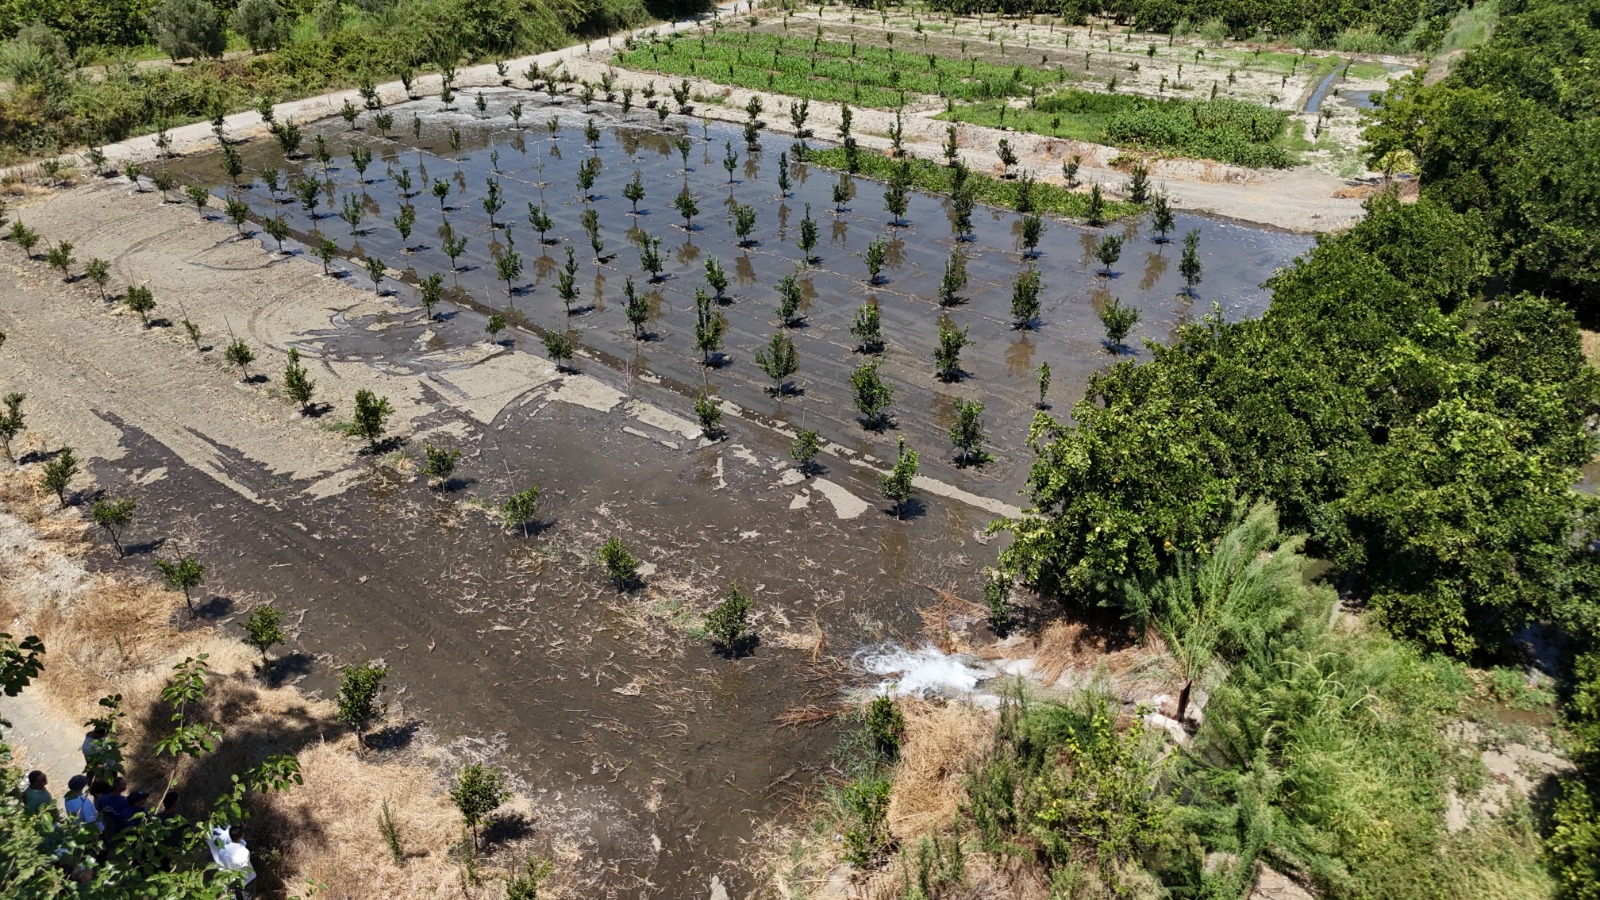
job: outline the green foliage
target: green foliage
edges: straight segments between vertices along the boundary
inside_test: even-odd
[[[597,553],[597,560],[604,568],[608,576],[619,590],[628,590],[637,584],[639,562],[626,548],[619,537],[612,536],[603,543]]]
[[[1100,320],[1106,332],[1106,350],[1111,353],[1116,353],[1125,348],[1124,340],[1128,334],[1140,321],[1141,314],[1138,308],[1122,303],[1119,298],[1112,298],[1103,305],[1098,314]]]
[[[451,798],[473,835],[473,848],[477,850],[479,826],[482,821],[510,797],[504,773],[500,768],[479,763],[472,763],[462,767],[450,792]]]
[[[790,451],[790,456],[799,466],[802,472],[809,472],[813,467],[815,458],[821,449],[821,440],[817,431],[805,429],[800,429]]]
[[[340,686],[336,699],[338,721],[355,729],[358,737],[357,748],[359,753],[364,746],[366,730],[385,714],[386,704],[381,698],[389,667],[368,662],[358,664],[347,664],[340,669]]]
[[[705,437],[716,441],[724,432],[721,424],[723,416],[720,399],[714,394],[704,390],[695,395],[694,408],[697,420]]]
[[[204,583],[206,567],[191,553],[176,560],[155,560],[154,566],[168,590],[182,590],[192,618],[197,615],[192,598],[192,591]]]
[[[777,286],[780,302],[776,310],[782,325],[786,327],[797,327],[805,317],[799,314],[803,299],[803,291],[795,274],[791,273],[782,278]]]
[[[1041,310],[1040,294],[1041,288],[1041,279],[1037,268],[1031,266],[1018,276],[1013,286],[1013,294],[1011,304],[1011,314],[1014,328],[1031,330],[1036,327]]]
[[[1018,188],[1017,181],[994,178],[967,170],[920,159],[894,160],[874,154],[856,154],[857,170],[866,177],[888,181],[903,166],[909,168],[910,186],[925,192],[947,195],[956,194],[957,177],[976,201],[1013,210]],[[1060,185],[1040,183],[1031,188],[1031,200],[1037,212],[1090,219],[1091,196],[1070,191]],[[850,169],[845,148],[807,148],[803,158],[805,162],[840,171]],[[1103,217],[1118,218],[1138,213],[1137,205],[1102,199]],[[836,195],[836,205],[849,199],[840,200]]]
[[[864,417],[867,427],[875,430],[883,428],[888,422],[887,412],[893,400],[893,386],[884,380],[879,373],[879,360],[872,359],[853,369],[851,375],[852,398],[856,409]]]
[[[543,336],[543,342],[547,353],[555,364],[558,372],[570,370],[570,361],[574,355],[576,347],[571,332],[563,331],[547,331]]]
[[[369,389],[360,389],[355,396],[353,418],[348,432],[367,441],[370,449],[375,450],[384,434],[386,421],[394,411],[387,398],[378,396]]]
[[[11,442],[18,436],[24,433],[26,418],[21,408],[26,396],[19,392],[9,392],[4,399],[5,412],[0,415],[0,443],[9,460],[15,461]]]
[[[759,368],[774,381],[773,393],[781,397],[787,389],[787,379],[798,371],[797,353],[793,341],[786,333],[779,331],[773,335],[767,346],[758,351],[755,360]]]
[[[288,354],[283,379],[283,388],[286,396],[292,401],[299,405],[303,414],[310,414],[315,383],[309,376],[304,366],[300,365],[298,349],[291,347]]]
[[[51,247],[46,254],[46,260],[49,265],[61,272],[64,280],[70,280],[71,274],[70,270],[75,260],[72,254],[73,246],[70,242],[62,241]]]
[[[268,662],[267,652],[271,647],[284,643],[286,636],[282,628],[283,611],[268,604],[260,604],[253,608],[245,623],[245,634],[246,642],[262,654],[263,666]]]
[[[91,520],[102,529],[113,542],[120,558],[126,554],[120,542],[121,532],[132,523],[137,503],[133,498],[122,498],[115,500],[97,499],[91,507]]]
[[[440,489],[446,487],[456,468],[461,455],[460,449],[447,449],[427,443],[425,447],[425,460],[421,473]]]
[[[994,127],[1002,125],[1019,130],[1128,148],[1144,149],[1258,168],[1286,168],[1296,161],[1282,145],[1290,113],[1229,98],[1206,100],[1156,99],[1127,94],[1111,94],[1069,89],[1038,98],[1029,109],[1005,109],[1002,115],[1003,100],[961,106],[939,118]]]
[[[897,758],[905,736],[906,724],[903,712],[893,698],[888,696],[876,696],[868,706],[865,718],[865,729],[878,755],[884,760],[892,761]]]
[[[884,346],[881,328],[881,311],[876,303],[870,301],[858,307],[850,328],[850,333],[857,340],[856,349],[861,352],[872,353],[881,352]]]
[[[150,325],[149,314],[156,306],[152,291],[147,286],[129,285],[124,292],[123,303],[128,309],[139,316],[143,325],[148,328]]]
[[[1229,526],[1236,497],[1258,497],[1275,502],[1289,529],[1304,530],[1340,571],[1353,574],[1379,617],[1400,635],[1459,653],[1499,645],[1528,620],[1552,611],[1570,578],[1588,578],[1588,562],[1573,540],[1580,507],[1568,489],[1592,451],[1591,437],[1581,424],[1600,407],[1600,377],[1584,363],[1572,317],[1548,300],[1510,295],[1480,308],[1467,304],[1487,270],[1484,238],[1475,221],[1426,202],[1404,205],[1384,196],[1372,202],[1368,219],[1272,278],[1273,306],[1264,319],[1228,324],[1215,317],[1179,328],[1170,346],[1157,348],[1146,365],[1124,362],[1092,377],[1070,428],[1045,418],[1036,423],[1029,441],[1039,454],[1029,485],[1038,513],[1012,523],[1016,540],[1003,556],[1005,567],[1048,594],[1097,603],[1127,577],[1167,572],[1177,550],[1197,551]]]
[[[520,871],[514,872],[506,885],[506,900],[538,900],[540,886],[553,870],[553,863],[548,860],[527,859]]]
[[[754,600],[735,585],[730,587],[727,595],[706,615],[705,628],[713,643],[719,650],[731,656],[741,655],[748,651],[752,636],[750,630],[749,614]]]
[[[889,846],[892,838],[886,821],[892,786],[890,779],[879,774],[866,774],[846,784],[841,794],[841,805],[851,821],[843,835],[843,859],[857,867],[866,868],[874,864]]]
[[[511,495],[502,505],[500,509],[503,526],[508,528],[520,526],[526,538],[530,525],[538,515],[538,500],[542,487],[536,483],[534,486]]]
[[[46,463],[43,469],[41,485],[46,491],[56,494],[60,503],[64,508],[67,504],[67,489],[79,470],[78,462],[70,447],[64,447]]]
[[[243,338],[236,338],[227,345],[225,352],[225,357],[228,363],[236,366],[240,369],[242,380],[249,380],[248,366],[256,359],[255,355]]]
[[[982,402],[963,399],[958,399],[954,401],[955,419],[949,430],[949,436],[953,446],[957,452],[957,465],[966,465],[972,463],[983,463],[992,457],[982,449],[987,439],[981,418],[984,406]]]
[[[947,382],[959,381],[963,374],[960,364],[960,351],[972,342],[968,334],[970,326],[958,329],[947,319],[941,318],[938,324],[937,341],[933,356],[936,376],[942,381]]]
[[[292,21],[289,15],[276,0],[240,0],[229,20],[230,28],[244,38],[253,52],[275,50],[288,43]]]
[[[175,62],[183,59],[220,58],[226,46],[221,13],[207,0],[161,0],[151,11],[150,26],[155,43]]]
[[[880,489],[886,499],[894,503],[894,511],[897,519],[902,517],[905,502],[911,497],[915,478],[919,467],[919,455],[916,451],[907,449],[904,437],[899,436],[897,454],[892,470],[879,478]]]
[[[718,30],[703,37],[662,36],[618,55],[618,66],[674,76],[704,77],[740,87],[866,107],[890,108],[900,105],[902,93],[947,94],[961,100],[1025,96],[1033,89],[1054,84],[1060,76],[1054,71],[938,57],[931,68],[926,54],[769,34]]]

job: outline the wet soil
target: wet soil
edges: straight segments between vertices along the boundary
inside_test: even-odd
[[[879,182],[847,177],[855,197],[837,214],[830,195],[839,173],[795,165],[791,196],[779,197],[775,169],[789,139],[763,134],[759,153],[746,153],[738,128],[671,117],[661,126],[647,109],[623,118],[615,105],[545,107],[535,94],[485,90],[487,113],[476,114],[466,94],[452,113],[432,99],[390,108],[402,136],[392,140],[330,122],[306,134],[325,133],[334,158],[326,173],[310,158],[285,164],[276,145],[260,141],[238,147],[252,176],[265,167],[296,168],[325,184],[315,219],[285,193],[272,197],[258,178],[238,192],[257,216],[282,215],[301,241],[320,230],[354,260],[370,254],[405,272],[408,283],[433,272],[445,273],[454,299],[471,307],[435,330],[448,345],[480,334],[491,310],[539,330],[573,328],[579,345],[613,366],[690,392],[705,385],[744,411],[789,428],[806,427],[851,450],[879,459],[891,456],[897,432],[922,453],[924,472],[973,493],[1016,504],[1031,460],[1024,443],[1037,399],[1037,368],[1050,364],[1052,412],[1065,417],[1091,373],[1119,358],[1144,358],[1143,340],[1167,341],[1177,324],[1218,309],[1229,320],[1260,314],[1268,301],[1260,282],[1311,244],[1310,238],[1180,214],[1175,235],[1199,228],[1205,277],[1194,297],[1182,293],[1177,243],[1156,244],[1141,221],[1094,229],[1050,221],[1037,259],[1023,260],[1018,241],[1021,220],[1014,213],[980,206],[973,241],[954,241],[945,199],[913,192],[904,227],[891,226]],[[894,428],[869,432],[851,405],[848,372],[863,360],[848,329],[858,305],[877,302],[887,343],[882,373],[895,386]],[[798,349],[800,370],[780,397],[754,357],[778,328],[776,283],[796,272],[805,296],[803,325],[789,330]],[[721,310],[729,325],[717,366],[707,367],[694,347],[695,289],[706,289],[706,259],[718,259],[732,281]],[[994,461],[982,467],[958,467],[947,436],[957,398],[983,401]],[[1043,278],[1043,312],[1035,330],[1016,329],[1010,315],[1011,284],[1031,264]],[[970,332],[959,382],[936,379],[932,361],[940,318]],[[1113,296],[1140,309],[1142,320],[1121,349],[1111,353],[1096,315]],[[969,281],[962,304],[942,310],[935,300],[945,262],[956,248],[965,255]],[[636,341],[623,314],[622,287],[629,276],[653,306],[649,341]],[[392,222],[403,202],[391,173],[410,173],[417,222],[407,250]],[[579,264],[577,315],[568,316],[555,290],[569,243]],[[384,323],[382,352],[402,352],[425,327],[416,316]],[[650,282],[634,242],[641,233],[660,238],[667,267],[660,282]],[[181,173],[215,186],[222,179],[218,158],[204,155],[173,164]],[[800,266],[799,230],[808,205],[821,233],[814,266]],[[1107,232],[1125,236],[1123,255],[1107,278],[1091,254]],[[869,285],[862,250],[880,235],[888,242],[888,264],[878,284]],[[508,289],[495,268],[495,255],[510,244],[522,256],[524,273]],[[731,213],[741,203],[758,212],[751,246],[740,247]],[[445,220],[468,241],[453,273],[438,235]],[[527,224],[528,204],[537,203],[556,223],[545,245]],[[575,186],[581,162],[599,157],[601,170],[587,202]],[[688,231],[671,201],[687,185],[701,211]],[[580,219],[588,209],[598,211],[603,248],[598,265]],[[506,197],[495,228],[480,204],[494,178]],[[356,230],[336,216],[346,196],[358,198],[366,214]],[[637,171],[647,191],[636,216],[621,192]],[[369,147],[375,158],[363,179],[349,161],[348,147]],[[598,148],[586,147],[582,125],[591,118],[602,131]],[[425,186],[434,179],[451,184],[443,208]],[[674,144],[684,132],[692,138],[687,170]],[[721,161],[730,142],[739,157],[731,180]],[[350,354],[371,354],[370,335],[360,331]],[[518,100],[525,104],[521,130],[505,112]],[[409,133],[413,115],[422,120],[420,141]],[[450,149],[449,128],[458,129],[460,150]],[[559,117],[554,140],[545,125]]]

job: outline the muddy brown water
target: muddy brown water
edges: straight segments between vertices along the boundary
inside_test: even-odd
[[[847,662],[860,647],[914,630],[932,583],[977,596],[978,573],[999,546],[980,534],[992,517],[964,504],[926,496],[899,522],[878,503],[858,518],[838,519],[820,495],[795,513],[795,487],[777,483],[788,440],[768,428],[735,423],[728,443],[680,450],[620,432],[610,414],[558,403],[509,406],[484,427],[438,396],[438,421],[464,433],[460,482],[444,495],[372,472],[357,490],[319,500],[237,455],[229,475],[265,500],[254,508],[138,431],[124,427],[125,458],[96,474],[112,491],[161,466],[169,475],[140,489],[143,529],[177,535],[213,563],[214,615],[226,618],[261,598],[305,614],[295,649],[311,655],[305,685],[331,692],[336,665],[373,656],[390,662],[405,715],[422,719],[447,742],[490,747],[528,786],[534,800],[578,825],[582,871],[606,897],[705,897],[713,875],[742,897],[757,878],[744,855],[759,823],[788,815],[800,790],[824,777],[836,729],[779,730],[773,719],[788,708],[837,700],[842,680],[813,681],[812,653],[783,647],[782,636],[818,625],[828,638],[821,655]],[[511,91],[486,91],[489,117],[421,101],[394,107],[397,141],[329,122],[307,127],[336,149],[317,219],[255,180],[237,192],[258,215],[283,215],[301,242],[320,229],[350,258],[372,253],[407,275],[386,287],[412,306],[417,275],[444,271],[457,299],[431,327],[411,315],[338,323],[314,337],[328,352],[417,373],[433,365],[414,344],[425,326],[449,347],[481,339],[487,311],[507,309],[535,329],[572,327],[590,354],[578,368],[615,367],[661,379],[632,389],[687,418],[689,391],[706,383],[755,417],[818,429],[826,439],[884,458],[899,432],[923,452],[923,472],[977,494],[1020,505],[1038,363],[1051,363],[1055,413],[1064,414],[1091,373],[1109,362],[1095,310],[1111,295],[1138,306],[1145,317],[1132,337],[1164,340],[1179,321],[1218,308],[1230,319],[1259,314],[1267,302],[1259,282],[1310,245],[1310,239],[1181,215],[1178,229],[1201,228],[1205,278],[1197,300],[1178,297],[1177,246],[1150,243],[1140,222],[1112,227],[1129,238],[1114,279],[1095,277],[1089,251],[1101,233],[1053,220],[1036,264],[1045,279],[1045,309],[1039,331],[1014,331],[1009,318],[1010,284],[1021,268],[1012,213],[980,208],[968,254],[968,301],[944,311],[932,299],[952,242],[944,200],[914,193],[905,228],[889,228],[880,185],[858,177],[849,211],[835,215],[829,193],[839,174],[798,166],[791,197],[779,198],[773,172],[789,138],[763,134],[761,152],[747,156],[736,128],[699,123],[600,106],[598,152],[583,145],[584,112]],[[776,282],[795,268],[800,220],[808,203],[820,227],[819,264],[802,271],[807,322],[791,332],[800,351],[799,397],[773,398],[752,357],[776,328]],[[863,430],[849,404],[850,318],[871,297],[881,306],[898,425],[879,435]],[[703,606],[734,581],[756,594],[763,642],[747,659],[723,660],[645,604]],[[708,372],[692,347],[693,298],[708,254],[721,260],[731,279],[725,364]],[[624,534],[639,557],[658,567],[649,601],[619,597],[595,572],[593,548],[609,534]],[[983,399],[996,460],[983,468],[955,468],[946,435],[956,397]],[[554,288],[562,247],[540,245],[526,221],[527,202],[542,203],[577,252],[585,313],[568,318]],[[496,500],[537,480],[545,487],[541,527],[533,538],[502,534],[464,499]],[[491,249],[509,242],[479,206],[495,153],[523,272],[509,301]],[[934,333],[941,314],[972,331],[959,384],[932,378]],[[625,276],[655,298],[652,341],[634,342],[621,310]],[[410,168],[418,221],[407,252],[391,222],[400,205],[392,174]],[[662,239],[668,277],[649,285],[629,236],[636,228]],[[878,234],[892,241],[886,282],[868,287],[860,251]],[[728,198],[757,208],[756,245],[736,247]],[[285,163],[270,140],[238,146],[251,173]],[[874,501],[871,479],[826,456],[827,476]],[[445,216],[469,243],[453,274],[436,233]],[[173,169],[213,186],[223,179],[214,156],[175,161]],[[586,207],[599,211],[606,258],[597,267],[579,222]],[[577,164],[597,152],[603,166],[590,203],[576,196]],[[702,209],[688,232],[670,200],[687,183]],[[335,213],[347,192],[367,209],[357,235]],[[621,189],[639,170],[648,192],[634,217]],[[367,144],[377,157],[361,183],[346,145]],[[694,141],[685,172],[673,143],[686,124]],[[726,140],[740,153],[733,185],[720,162]],[[443,213],[422,177],[452,183]],[[520,133],[504,112],[518,98],[527,105]],[[460,158],[447,147],[450,124],[461,130]],[[309,157],[286,167],[324,177]],[[543,125],[552,114],[562,119],[554,142]],[[420,142],[409,133],[413,113],[424,120]]]

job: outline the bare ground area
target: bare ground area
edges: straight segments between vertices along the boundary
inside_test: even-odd
[[[787,437],[735,421],[728,442],[702,442],[679,397],[595,364],[589,374],[559,376],[544,358],[456,332],[442,348],[412,309],[331,276],[300,256],[279,257],[188,210],[109,182],[24,202],[19,214],[51,241],[71,240],[78,258],[111,260],[113,295],[129,284],[149,284],[156,299],[155,328],[8,246],[0,270],[9,288],[0,304],[0,387],[27,393],[22,477],[32,484],[48,454],[70,444],[93,478],[73,483],[72,502],[131,495],[140,505],[125,561],[100,544],[80,548],[89,570],[148,572],[151,560],[194,552],[209,566],[200,617],[231,630],[255,602],[277,602],[296,626],[286,677],[308,693],[309,722],[319,722],[314,698],[331,695],[337,665],[375,657],[391,665],[396,733],[403,746],[433,733],[454,758],[487,758],[504,764],[528,786],[524,816],[542,853],[558,856],[570,880],[628,896],[743,890],[754,876],[740,859],[758,824],[785,815],[796,792],[819,777],[831,731],[778,731],[774,719],[797,704],[836,701],[856,646],[896,633],[925,596],[917,582],[970,580],[993,551],[983,533],[994,501],[932,489],[918,516],[898,523],[873,496],[873,470],[830,456],[821,475],[802,476],[787,462]],[[697,637],[701,615],[735,582],[755,594],[759,647],[746,659],[722,659]],[[374,458],[334,428],[361,387],[393,402],[396,448]],[[174,594],[155,607],[146,670],[159,672],[194,646]],[[644,563],[644,589],[619,595],[595,570],[593,550],[607,536],[622,535]],[[327,410],[309,419],[276,396],[288,347],[302,351]],[[537,482],[546,488],[531,538],[501,531],[490,510],[507,494]],[[432,490],[411,474],[427,441],[465,450],[460,472],[446,490]],[[255,350],[251,384],[216,358],[235,335]],[[81,685],[63,721],[75,728],[93,691]],[[187,318],[201,328],[203,353],[188,344],[178,324]],[[105,652],[105,634],[84,621],[89,650]],[[436,811],[420,810],[421,831],[442,836]],[[240,679],[249,665],[237,646],[225,659]],[[326,782],[304,796],[312,804],[342,791]],[[294,872],[340,865],[321,854]],[[376,826],[369,823],[358,847],[378,847]]]

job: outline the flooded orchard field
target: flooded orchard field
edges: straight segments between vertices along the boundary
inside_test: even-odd
[[[831,193],[841,174],[805,164],[793,166],[791,196],[779,196],[776,169],[789,138],[763,132],[758,153],[747,153],[738,128],[635,109],[627,118],[609,103],[585,113],[575,100],[551,106],[522,91],[484,91],[485,113],[475,113],[467,95],[448,113],[433,99],[393,106],[394,139],[381,138],[365,113],[362,130],[346,129],[338,119],[305,128],[304,149],[322,134],[332,158],[326,170],[311,156],[286,163],[275,142],[261,139],[239,147],[249,184],[238,191],[257,217],[282,216],[301,241],[320,231],[353,260],[376,256],[414,285],[419,277],[443,272],[452,298],[471,309],[431,330],[435,349],[480,339],[492,311],[540,330],[572,328],[581,352],[640,377],[661,379],[684,395],[705,385],[750,415],[818,431],[824,440],[879,459],[892,455],[897,433],[922,454],[924,472],[971,492],[1015,503],[1030,460],[1024,443],[1037,395],[1037,368],[1047,362],[1052,370],[1051,402],[1057,415],[1066,414],[1091,372],[1110,363],[1097,311],[1113,297],[1139,309],[1142,319],[1126,341],[1133,354],[1143,355],[1142,339],[1165,340],[1180,321],[1219,309],[1229,319],[1258,315],[1267,301],[1260,282],[1311,244],[1310,238],[1179,214],[1176,234],[1199,228],[1204,277],[1195,297],[1181,296],[1177,243],[1155,244],[1139,220],[1094,230],[1050,219],[1038,258],[1024,263],[1018,245],[1019,215],[978,206],[972,242],[961,242],[969,279],[964,302],[943,310],[935,300],[946,261],[955,247],[945,198],[911,192],[905,227],[891,227],[880,182],[846,177],[855,197],[837,214]],[[848,330],[859,305],[876,302],[886,343],[881,373],[894,386],[893,425],[880,433],[866,430],[851,403],[849,371],[865,359]],[[776,397],[754,357],[779,327],[777,283],[792,272],[803,290],[802,326],[790,329],[800,363],[788,396]],[[715,258],[727,272],[726,334],[719,366],[707,368],[695,346],[695,289],[707,290],[705,260]],[[956,468],[948,436],[956,399],[981,400],[995,461],[981,467]],[[1043,309],[1037,331],[1015,329],[1010,314],[1012,284],[1029,264],[1041,273]],[[958,383],[936,379],[932,359],[941,317],[970,332]],[[314,216],[285,190],[271,194],[258,175],[265,168],[279,168],[283,183],[303,174],[321,184]],[[650,340],[636,341],[622,309],[627,277],[651,300]],[[556,290],[567,246],[574,248],[580,296],[570,317]],[[1126,243],[1112,277],[1101,276],[1092,250],[1105,233],[1123,234]],[[225,191],[221,164],[215,155],[179,162],[181,172]],[[640,266],[639,235],[660,238],[665,277],[655,284]],[[800,268],[799,227],[808,205],[820,231],[815,265]],[[868,285],[864,249],[880,235],[888,243],[882,283]],[[513,248],[524,263],[509,296],[494,257]],[[392,350],[427,324],[398,312],[385,349]],[[741,247],[732,220],[741,203],[757,211],[751,246]],[[672,200],[686,186],[701,208],[688,231]],[[598,265],[581,220],[590,209],[598,214],[602,261]],[[491,181],[499,183],[504,205],[493,228],[482,204]],[[466,242],[453,270],[439,233],[445,223]],[[601,164],[588,200],[577,186],[579,167],[593,157]],[[530,202],[554,220],[545,244],[528,224]],[[405,202],[416,211],[411,240],[403,242],[393,222]],[[646,191],[636,214],[622,192],[637,172]],[[347,197],[363,210],[356,228],[338,218]],[[374,158],[363,177],[351,163],[352,149],[369,150]],[[591,119],[599,131],[598,147],[587,147],[584,130]],[[687,169],[675,144],[685,133],[691,140]],[[394,177],[409,174],[412,196],[404,200]],[[731,178],[722,161],[730,144],[738,158]],[[520,129],[506,112],[515,101],[524,104]],[[441,204],[430,186],[440,180],[450,187]]]
[[[775,166],[788,141],[768,134],[752,156],[735,129],[637,110],[623,123],[612,106],[594,114],[599,148],[585,146],[586,112],[509,91],[485,92],[485,114],[440,111],[437,99],[394,106],[395,141],[333,121],[305,126],[307,149],[322,134],[331,158],[285,160],[270,139],[236,145],[246,170],[235,193],[215,155],[175,161],[171,169],[247,201],[257,221],[282,215],[302,246],[323,233],[350,259],[377,256],[404,277],[296,332],[292,343],[310,362],[336,360],[419,377],[427,413],[408,452],[442,438],[466,451],[454,489],[441,493],[375,465],[349,490],[320,497],[228,448],[217,449],[229,478],[259,499],[253,506],[137,429],[120,424],[125,457],[95,474],[112,491],[139,483],[152,530],[195,536],[228,590],[300,612],[307,686],[331,689],[334,665],[381,656],[404,687],[401,710],[463,748],[488,747],[528,784],[536,805],[579,829],[570,848],[601,896],[705,896],[714,877],[740,897],[755,883],[746,854],[751,836],[827,775],[836,728],[780,729],[782,712],[837,703],[846,684],[866,678],[852,662],[864,648],[915,632],[934,585],[972,597],[998,546],[984,532],[998,503],[1020,505],[1038,364],[1050,362],[1055,413],[1064,414],[1091,372],[1109,362],[1095,308],[1115,296],[1143,312],[1133,338],[1165,339],[1179,321],[1217,306],[1231,319],[1260,313],[1267,299],[1258,284],[1311,240],[1181,215],[1178,229],[1200,228],[1205,277],[1196,300],[1178,297],[1177,248],[1150,243],[1142,222],[1112,226],[1128,240],[1114,278],[1096,277],[1089,251],[1104,232],[1051,221],[1037,261],[1046,290],[1039,331],[1011,328],[1010,285],[1024,266],[1016,247],[1017,215],[979,207],[967,252],[967,300],[943,311],[932,298],[953,243],[944,200],[913,193],[904,228],[890,227],[879,184],[858,177],[846,212],[833,213],[834,171],[795,166],[792,196],[779,197]],[[774,398],[752,357],[777,328],[775,283],[797,269],[799,224],[808,203],[821,229],[816,264],[797,273],[805,293],[795,394]],[[850,404],[849,370],[861,360],[848,329],[858,306],[880,306],[897,425],[879,434],[863,428]],[[923,473],[969,494],[967,501],[925,493],[904,522],[894,519],[856,455],[885,456],[900,433],[923,454]],[[695,634],[700,614],[734,583],[755,594],[759,647],[743,660],[718,657]],[[724,363],[708,370],[694,347],[694,301],[710,256],[730,274]],[[581,376],[558,377],[521,349],[483,343],[489,314],[507,314],[520,346],[534,339],[522,328],[576,332]],[[946,434],[957,397],[982,400],[996,461],[957,469]],[[595,547],[618,534],[647,565],[644,590],[619,595],[593,564]],[[545,488],[534,535],[502,534],[484,508],[535,481]],[[706,383],[739,410],[724,442],[698,440],[688,395]],[[937,381],[931,359],[940,315],[972,331],[959,383]],[[582,311],[569,317],[555,287],[566,250],[527,226],[529,202],[549,211],[552,239],[575,246]],[[813,428],[841,447],[809,478],[788,464],[789,437],[773,424]],[[266,168],[317,179],[315,218],[283,190],[274,198],[259,174]],[[626,277],[651,296],[650,341],[635,341],[621,306]],[[420,315],[414,285],[437,271],[451,288],[435,322]],[[637,232],[661,238],[666,278],[653,285],[639,267]],[[884,283],[868,286],[861,252],[878,235],[890,241]],[[406,247],[393,223],[404,201],[394,181],[409,170],[416,223]],[[741,248],[729,219],[737,203],[755,207],[754,245]],[[514,247],[526,264],[509,297],[493,258]],[[453,272],[438,233],[446,218],[467,243]],[[671,200],[686,184],[702,210],[687,231]],[[597,265],[581,220],[586,209],[599,213],[602,260]],[[590,201],[579,195],[578,165],[602,160]],[[480,202],[493,179],[505,196],[494,227]],[[635,217],[622,191],[638,171],[647,192]],[[721,163],[726,142],[739,152],[732,185]],[[355,147],[373,152],[364,179],[352,160]],[[371,285],[359,265],[344,263],[352,286]],[[336,216],[349,199],[361,212],[354,227]],[[687,131],[692,140],[686,172],[675,142]],[[526,103],[520,130],[506,113],[516,100]],[[432,183],[450,185],[441,208]],[[250,276],[271,279],[272,260]],[[504,399],[480,409],[484,391]]]

